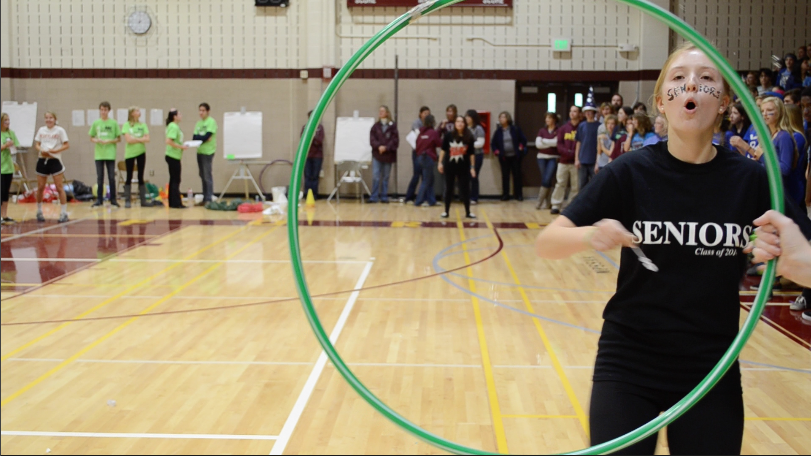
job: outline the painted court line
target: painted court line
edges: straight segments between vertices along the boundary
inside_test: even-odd
[[[86,438],[126,438],[149,439],[193,439],[216,440],[276,440],[278,436],[250,435],[203,434],[165,434],[143,433],[107,433],[85,432],[50,432],[28,431],[0,431],[1,436],[20,436],[43,437],[63,437]]]
[[[230,264],[256,264],[260,263],[275,264],[290,264],[290,260],[236,260],[196,259],[140,259],[118,258],[105,259],[91,258],[86,259],[78,258],[49,258],[29,257],[15,258],[2,258],[0,261],[7,262],[40,262],[44,261],[51,262],[130,262],[140,263],[142,262],[149,263],[213,263],[226,262]],[[304,263],[315,264],[366,264],[366,261],[352,260],[305,260]]]
[[[2,243],[10,241],[24,237],[36,234],[51,230],[56,228],[68,226],[88,219],[83,218],[71,221],[64,223],[54,225],[31,231],[17,235],[4,238],[0,241]]]
[[[322,351],[299,396],[291,411],[270,454],[273,455],[282,455],[306,406],[325,367],[328,359],[324,351]],[[335,344],[342,331],[357,300],[360,293],[359,291],[354,291],[350,296],[341,314],[334,327],[329,339],[331,343]],[[354,288],[358,290],[362,288],[369,274],[374,263],[369,261],[361,274]]]

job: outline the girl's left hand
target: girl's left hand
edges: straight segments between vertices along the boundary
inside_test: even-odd
[[[476,178],[476,173],[475,169],[471,168],[470,173],[472,178]]]

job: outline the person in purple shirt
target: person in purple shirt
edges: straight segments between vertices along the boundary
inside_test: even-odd
[[[389,203],[388,192],[389,177],[393,165],[396,161],[397,149],[399,145],[399,133],[388,106],[380,106],[379,111],[379,121],[375,123],[370,132],[370,143],[372,147],[373,163],[373,182],[372,193],[369,200],[370,203]]]

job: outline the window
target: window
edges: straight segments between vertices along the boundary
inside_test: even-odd
[[[574,104],[577,106],[582,108],[583,107],[583,103],[584,97],[582,93],[576,93],[575,95],[575,99]]]
[[[557,102],[556,98],[557,98],[555,93],[549,93],[548,96],[548,107],[547,111],[552,113],[556,113],[556,102]]]

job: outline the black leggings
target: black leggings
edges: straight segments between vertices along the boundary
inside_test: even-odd
[[[737,376],[728,376],[691,409],[666,428],[670,454],[740,454],[744,427],[744,411],[743,400]],[[683,398],[687,394],[660,391],[619,382],[596,381],[593,385],[590,409],[591,444],[595,445],[612,440],[638,428],[653,419]],[[658,435],[653,436],[613,454],[640,455],[654,455]]]
[[[145,184],[144,177],[144,172],[146,159],[146,155],[145,153],[136,157],[130,158],[125,159],[126,167],[126,185],[129,186],[131,185],[134,172],[134,165],[138,164],[137,165],[138,181],[139,186]]]
[[[445,185],[444,194],[445,212],[449,214],[450,205],[453,199],[455,182],[458,178],[460,198],[465,206],[466,215],[470,215],[470,199],[469,195],[470,189],[470,163],[467,159],[456,162],[448,161],[444,166]]]
[[[174,208],[182,207],[182,202],[180,194],[181,172],[181,161],[168,156],[166,156],[166,163],[167,162],[170,176],[169,187],[169,207]]]
[[[13,173],[9,173],[7,174],[2,174],[1,182],[2,184],[2,203],[5,203],[9,201],[10,189],[12,183],[13,177]]]
[[[509,197],[510,193],[510,176],[512,173],[513,181],[513,194],[516,199],[523,197],[523,192],[521,170],[522,157],[518,155],[506,157],[501,161],[502,183],[502,197]]]
[[[95,162],[97,174],[97,182],[98,188],[97,199],[99,203],[103,202],[105,193],[104,188],[104,171],[106,166],[110,191],[110,202],[116,202],[115,169],[115,160],[96,160]]]

